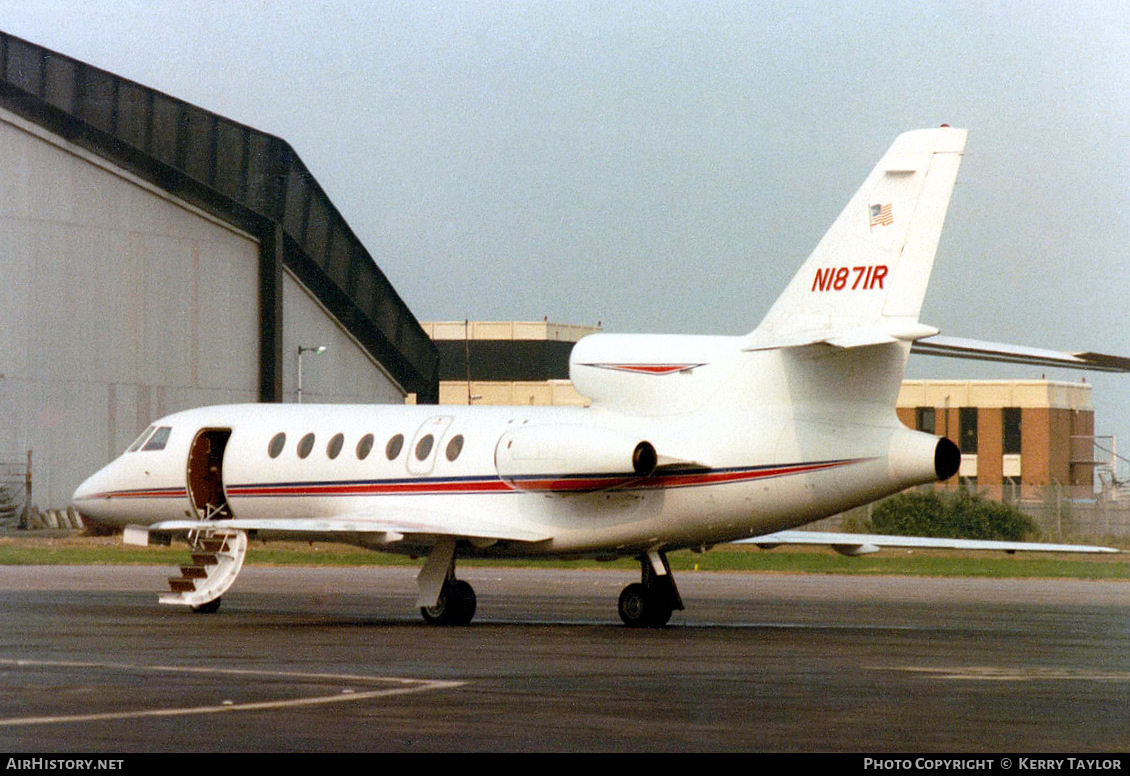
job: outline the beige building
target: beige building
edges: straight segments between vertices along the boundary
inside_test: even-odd
[[[539,322],[491,322],[460,321],[456,322],[425,322],[421,324],[436,345],[439,355],[439,404],[523,405],[542,406],[588,406],[589,400],[578,393],[569,380],[568,361],[573,345],[586,335],[600,331],[598,327]]]
[[[1042,380],[905,380],[897,404],[899,417],[907,427],[947,436],[958,444],[963,456],[959,479],[946,485],[955,488],[959,481],[996,497],[1014,499],[1040,499],[1046,486],[1068,487],[1079,497],[1089,497],[1093,489],[1096,464],[1092,451],[1095,431],[1091,384]]]

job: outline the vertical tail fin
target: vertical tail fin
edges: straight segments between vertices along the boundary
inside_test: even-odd
[[[748,350],[826,342],[846,347],[912,339],[937,332],[917,323],[968,131],[944,127],[908,132],[898,137],[761,322],[745,341]]]

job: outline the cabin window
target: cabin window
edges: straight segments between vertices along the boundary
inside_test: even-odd
[[[268,452],[269,456],[273,459],[278,457],[284,449],[286,440],[286,434],[281,432],[273,437],[269,443]]]
[[[451,438],[447,445],[445,453],[448,460],[454,462],[458,457],[462,450],[464,442],[464,437],[460,434]]]
[[[131,444],[127,450],[127,452],[134,452],[141,448],[142,445],[153,431],[155,427],[151,425],[143,431],[141,435]]]
[[[404,438],[402,434],[397,434],[390,439],[386,447],[386,456],[390,461],[396,459],[399,455],[403,447],[404,442]]]
[[[420,439],[415,449],[415,456],[420,461],[426,460],[430,454],[434,445],[434,438],[432,434],[428,434]]]
[[[365,434],[359,441],[356,448],[356,455],[359,460],[364,460],[371,452],[374,442],[374,438],[372,434]]]
[[[313,448],[315,440],[315,436],[312,432],[304,435],[298,444],[297,451],[299,458],[304,459],[308,457]]]
[[[171,431],[171,427],[159,427],[153,434],[145,444],[142,449],[144,451],[157,451],[165,449]]]
[[[344,439],[343,434],[339,433],[333,436],[327,446],[327,456],[331,459],[335,459],[340,453],[343,446]]]

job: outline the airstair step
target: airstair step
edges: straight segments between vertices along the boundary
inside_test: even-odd
[[[240,530],[205,529],[191,538],[194,543],[191,552],[192,562],[178,567],[182,576],[168,579],[171,592],[162,594],[159,598],[161,604],[195,607],[199,612],[212,605],[233,583],[242,566],[247,547],[247,534]]]
[[[195,592],[196,588],[195,584],[193,580],[180,577],[175,577],[168,580],[172,592],[177,593]]]

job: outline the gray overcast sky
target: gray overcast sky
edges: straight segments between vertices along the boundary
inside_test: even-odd
[[[0,0],[0,28],[285,138],[293,145],[419,319],[535,319],[604,324],[606,330],[736,334],[751,330],[894,137],[906,129],[949,123],[972,132],[922,318],[950,335],[1130,355],[1130,183],[1130,5],[1120,2],[805,2],[249,2]],[[1098,433],[1117,433],[1130,454],[1130,378],[1095,376]],[[1039,377],[1044,371],[915,357],[909,376]],[[1051,378],[1079,380],[1079,373],[1047,373]]]

